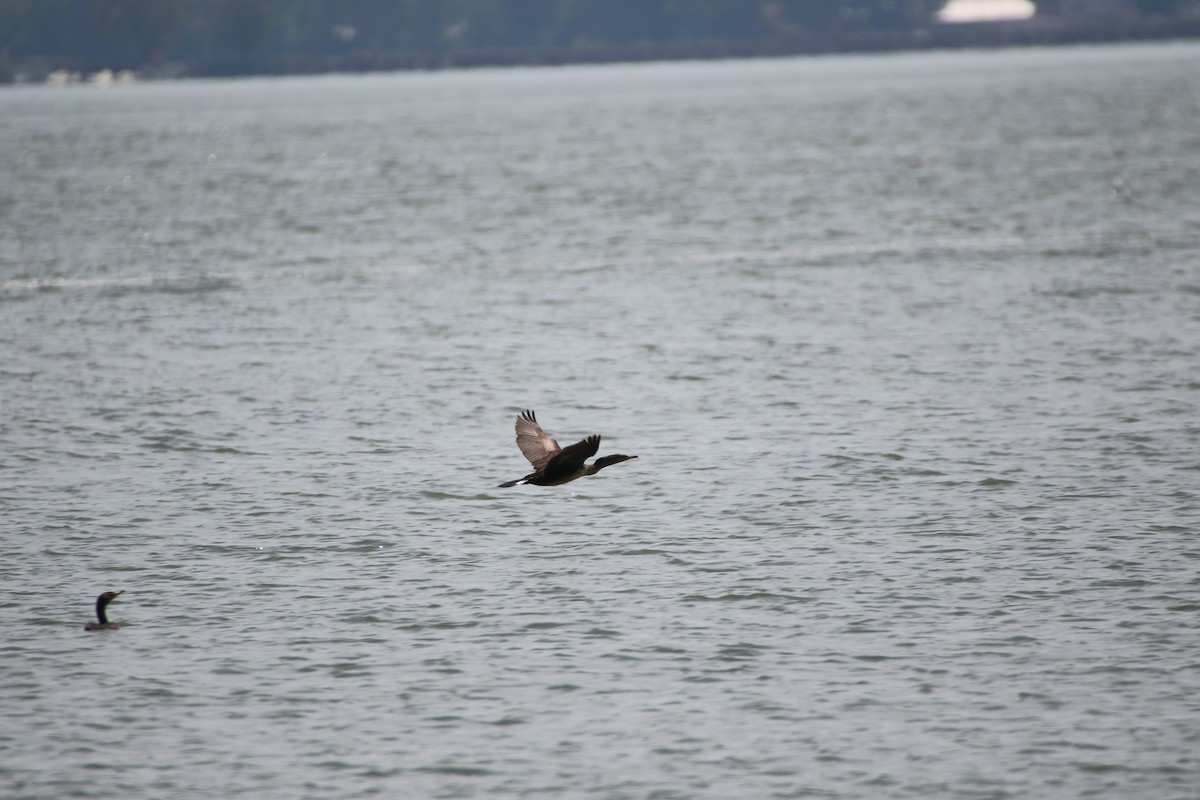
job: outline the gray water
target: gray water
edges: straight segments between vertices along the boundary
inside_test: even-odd
[[[0,91],[0,580],[0,794],[6,798],[959,798],[1200,798],[1200,44],[173,83]],[[513,418],[527,406],[563,444],[601,433],[602,450],[640,456],[564,487],[495,489],[529,470],[513,441]],[[95,595],[123,589],[111,611],[120,631],[83,633]]]

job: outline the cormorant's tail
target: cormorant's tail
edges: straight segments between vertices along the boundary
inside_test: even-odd
[[[526,482],[527,478],[523,478],[500,484],[497,488],[507,488],[522,484]]]

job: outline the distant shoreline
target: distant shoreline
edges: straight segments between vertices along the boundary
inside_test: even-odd
[[[550,66],[683,60],[703,60],[983,48],[996,48],[1200,39],[1200,17],[1123,17],[1107,19],[1038,19],[1010,22],[947,23],[912,31],[876,31],[815,38],[796,37],[759,40],[711,40],[584,45],[568,47],[450,49],[433,51],[353,52],[330,56],[226,57],[197,62],[162,61],[139,66],[90,64],[65,58],[40,57],[0,66],[0,84],[58,82],[54,76],[70,76],[69,82],[105,83],[93,77],[114,71],[147,79],[207,78],[402,71],[425,71],[516,66]]]

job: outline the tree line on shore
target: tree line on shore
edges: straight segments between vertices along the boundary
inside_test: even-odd
[[[842,49],[846,45],[907,41],[930,28],[946,0],[87,0],[0,0],[0,73],[17,65],[44,64],[47,68],[164,70],[171,68],[194,74],[309,71],[325,68],[388,68],[480,63],[530,63],[636,57],[639,52],[669,56],[742,54],[751,41],[761,51]],[[1185,0],[1134,0],[1145,12],[1169,13]],[[1038,0],[1038,6],[1054,12],[1064,0]]]

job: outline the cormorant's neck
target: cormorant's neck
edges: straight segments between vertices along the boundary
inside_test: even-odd
[[[108,624],[105,608],[107,601],[103,599],[98,599],[96,603],[96,614],[100,624]]]

